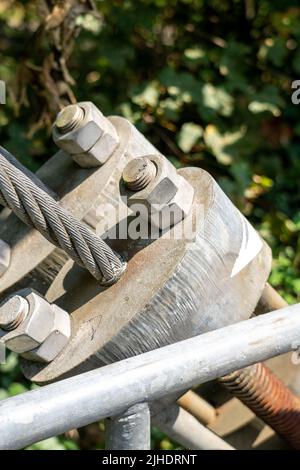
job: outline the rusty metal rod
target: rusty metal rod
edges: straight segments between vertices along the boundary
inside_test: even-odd
[[[190,390],[187,392],[177,400],[178,405],[188,412],[197,419],[201,423],[206,425],[211,423],[217,418],[217,413],[216,409],[205,400],[192,390]]]
[[[294,448],[300,449],[300,399],[292,393],[284,383],[263,363],[259,363],[252,366],[236,371],[221,378],[220,381],[230,392],[238,398],[256,414],[260,418],[271,427]],[[271,310],[277,310],[287,306],[287,302],[267,283],[258,305],[256,313],[259,314],[265,313]]]
[[[271,427],[295,449],[300,449],[300,401],[276,375],[263,363],[259,363],[254,365],[232,373],[222,378],[221,381],[226,387],[230,391],[255,413],[260,418]]]

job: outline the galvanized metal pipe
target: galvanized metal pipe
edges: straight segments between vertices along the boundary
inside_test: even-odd
[[[234,448],[199,422],[195,417],[182,408],[175,404],[171,404],[168,408],[160,410],[160,412],[154,416],[152,416],[153,423],[161,430],[167,434],[171,439],[188,449],[195,450],[235,450]]]
[[[297,348],[300,343],[300,304],[293,306],[220,329],[116,363],[5,400],[0,403],[0,449],[21,448],[29,444],[51,436],[60,434],[70,429],[88,424],[123,412],[134,404],[158,399],[164,396],[184,390],[194,385],[218,378],[230,372]]]
[[[216,417],[216,410],[201,397],[191,390],[190,390],[179,399],[176,401],[180,406],[198,419],[202,424],[210,424]],[[288,304],[272,286],[267,282],[264,289],[255,311],[256,315],[264,314],[268,312],[286,307]]]
[[[190,390],[177,400],[178,405],[190,413],[202,423],[206,425],[214,421],[216,417],[216,409],[208,403],[201,397],[191,390]],[[288,304],[269,283],[266,283],[262,294],[255,311],[256,315],[264,314],[271,311],[286,307]]]
[[[116,416],[106,420],[106,427],[105,436],[106,448],[110,450],[149,450],[151,441],[150,430],[150,413],[148,403],[140,403],[135,405],[134,405],[124,412]]]

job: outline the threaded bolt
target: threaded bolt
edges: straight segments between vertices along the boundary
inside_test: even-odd
[[[270,371],[264,363],[259,363],[231,373],[220,379],[227,389],[237,397],[268,425],[272,427],[275,431],[296,449],[300,449],[300,401],[279,378]]]
[[[29,311],[29,304],[27,300],[22,297],[18,295],[14,295],[14,296],[3,302],[0,306],[0,328],[6,331],[11,331],[15,329],[23,322],[27,315]]]
[[[61,134],[65,134],[71,131],[78,126],[83,119],[85,114],[83,108],[77,105],[71,105],[64,108],[58,115],[54,124]]]
[[[155,178],[157,171],[155,164],[147,157],[139,157],[132,160],[128,163],[123,171],[123,179],[126,185],[130,190],[135,191],[139,191],[145,188]]]

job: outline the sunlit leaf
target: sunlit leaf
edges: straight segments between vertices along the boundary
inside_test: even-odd
[[[246,131],[243,127],[238,130],[234,132],[227,132],[223,134],[220,133],[216,126],[212,125],[208,125],[205,129],[204,135],[204,139],[207,146],[211,149],[217,160],[221,163],[225,165],[229,165],[232,161],[232,156],[226,148],[235,143],[243,137]]]
[[[211,84],[205,84],[202,89],[203,99],[203,105],[218,112],[224,116],[229,116],[232,114],[234,101],[232,97],[224,90],[220,88],[215,87]]]
[[[155,81],[146,85],[141,92],[132,96],[132,101],[142,107],[149,106],[153,107],[153,108],[157,106],[159,96],[159,92],[158,83]]]
[[[252,101],[249,105],[248,107],[250,112],[254,114],[265,112],[270,112],[274,116],[278,117],[281,113],[280,109],[276,106],[270,103],[256,101]]]
[[[178,144],[182,151],[188,153],[196,143],[203,134],[203,130],[202,127],[196,124],[192,123],[185,123],[181,128],[181,129],[178,135]]]

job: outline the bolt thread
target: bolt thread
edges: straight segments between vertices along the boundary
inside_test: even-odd
[[[220,380],[231,393],[238,398],[266,423],[270,426],[295,449],[300,449],[300,399],[294,395],[282,381],[272,373],[270,369],[263,363],[259,363],[252,366],[236,371],[221,378]]]
[[[11,331],[17,328],[24,320],[26,316],[26,312],[23,312],[19,313],[15,320],[3,326],[0,325],[1,327],[4,331]]]
[[[71,131],[79,125],[82,121],[84,117],[84,110],[80,106],[76,105],[70,105],[62,110],[59,114],[56,120],[55,124],[57,128],[61,134],[65,134]]]
[[[17,294],[1,306],[3,311],[2,312],[2,318],[4,321],[0,322],[0,328],[5,331],[11,331],[15,329],[23,322],[26,317],[28,313],[29,307],[27,300]],[[11,321],[8,320],[11,318]]]
[[[130,166],[132,162],[135,164],[135,168],[129,168],[123,172],[123,178],[126,184],[127,188],[133,191],[139,191],[147,187],[150,182],[155,178],[157,171],[155,164],[152,161],[145,157],[137,158],[135,163],[134,161],[130,162],[128,166]]]

